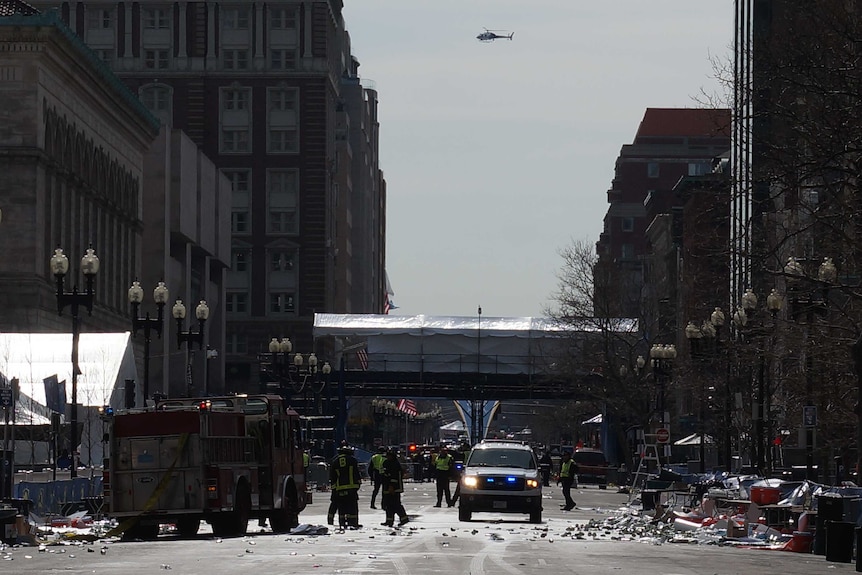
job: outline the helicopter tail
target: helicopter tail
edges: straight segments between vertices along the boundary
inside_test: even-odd
[[[509,40],[512,40],[514,35],[514,32],[513,32],[509,34],[508,37]]]

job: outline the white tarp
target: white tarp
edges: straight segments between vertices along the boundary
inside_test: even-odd
[[[55,374],[60,382],[65,380],[66,403],[71,403],[72,385],[72,334],[24,333],[0,333],[0,372],[9,379],[15,378],[19,380],[20,396],[16,406],[16,424],[43,424],[49,422],[50,413],[46,406],[44,379]],[[77,380],[77,403],[84,407],[99,407],[108,405],[120,410],[124,404],[124,380],[137,378],[136,366],[129,332],[116,333],[80,333],[78,349],[78,363],[80,371]],[[136,397],[136,404],[141,405],[142,396]]]
[[[455,372],[510,374],[533,374],[548,371],[544,363],[557,355],[555,348],[566,343],[566,339],[574,333],[598,331],[597,325],[587,319],[581,326],[562,326],[550,318],[512,317],[407,316],[368,314],[315,314],[314,337],[333,337],[350,339],[352,346],[362,346],[358,339],[363,340],[368,356],[367,369],[374,371]],[[602,320],[618,331],[627,331],[637,328],[636,320],[623,319],[619,320]]]
[[[674,446],[693,446],[700,445],[701,442],[699,434],[695,433],[674,442]],[[705,445],[711,445],[715,442],[712,437],[707,435],[705,438]]]
[[[80,463],[85,466],[100,465],[104,456],[102,449],[102,427],[97,408],[109,405],[115,409],[124,408],[125,379],[137,380],[136,365],[129,332],[117,333],[82,333],[79,338],[78,351],[79,374],[77,380],[78,421],[81,438],[78,448]],[[19,398],[16,404],[15,425],[42,425],[50,423],[51,412],[46,406],[44,379],[55,374],[60,382],[65,380],[66,404],[72,403],[72,334],[22,333],[0,333],[0,374],[9,379],[17,378],[19,382]],[[28,441],[26,446],[15,454],[16,462],[33,464],[46,462],[46,447]],[[136,386],[136,405],[142,405],[141,386]],[[68,424],[70,412],[67,407],[64,419]]]

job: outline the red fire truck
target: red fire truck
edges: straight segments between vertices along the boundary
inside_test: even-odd
[[[306,484],[299,415],[285,405],[281,397],[274,395],[238,395],[221,397],[166,399],[149,408],[104,415],[108,442],[103,484],[105,513],[119,521],[114,533],[127,538],[153,539],[159,534],[159,524],[175,524],[181,537],[197,534],[201,519],[210,523],[215,535],[245,534],[250,518],[267,518],[275,532],[284,532],[298,524],[298,515],[306,505]]]

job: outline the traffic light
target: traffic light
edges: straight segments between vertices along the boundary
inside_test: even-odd
[[[125,394],[124,398],[125,400],[124,404],[126,409],[131,409],[135,407],[135,379],[125,379]]]

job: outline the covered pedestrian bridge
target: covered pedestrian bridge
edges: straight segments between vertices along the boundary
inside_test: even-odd
[[[315,314],[314,336],[318,346],[333,350],[335,360],[331,377],[342,393],[352,396],[399,396],[474,400],[487,399],[577,399],[574,377],[586,379],[597,376],[591,369],[562,370],[557,367],[558,358],[577,356],[573,351],[583,347],[591,330],[589,321],[580,327],[562,326],[548,318],[507,317],[404,316],[360,314]],[[628,322],[622,329],[631,330],[633,320],[623,320]]]

